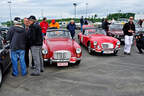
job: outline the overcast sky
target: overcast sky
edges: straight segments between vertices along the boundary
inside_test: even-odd
[[[20,16],[21,18],[28,17],[31,15],[35,15],[38,18],[42,17],[42,15],[49,18],[61,18],[70,17],[74,17],[74,8],[73,3],[75,2],[78,4],[77,9],[77,17],[84,16],[86,16],[86,3],[88,3],[88,16],[91,15],[97,14],[99,18],[100,17],[105,16],[110,13],[114,13],[119,11],[117,10],[122,10],[122,12],[129,12],[144,13],[144,0],[11,0],[12,2],[11,6],[12,10],[12,15],[13,19],[15,16]],[[10,0],[0,0],[0,22],[9,20],[9,6],[8,1]]]

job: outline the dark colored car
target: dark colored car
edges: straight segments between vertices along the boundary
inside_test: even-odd
[[[109,27],[108,35],[116,38],[122,42],[124,42],[124,34],[123,29],[122,31],[123,25],[121,24],[111,24]]]
[[[4,74],[10,66],[11,65],[9,51],[9,45],[5,45],[3,42],[4,38],[3,40],[3,37],[0,36],[0,87],[2,84],[2,82]]]

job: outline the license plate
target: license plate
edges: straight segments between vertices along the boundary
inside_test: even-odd
[[[68,66],[68,63],[57,63],[57,66]]]
[[[108,54],[114,53],[114,51],[106,50],[108,51],[104,51],[103,53]]]

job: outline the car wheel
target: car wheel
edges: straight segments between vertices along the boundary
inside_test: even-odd
[[[118,51],[115,51],[114,54],[114,56],[117,56]]]
[[[78,60],[76,63],[76,65],[79,65],[81,61],[82,60]]]
[[[3,80],[2,75],[2,70],[0,65],[0,88],[2,84],[2,78]]]
[[[91,43],[88,43],[88,51],[91,56],[93,52],[92,53],[91,47]]]

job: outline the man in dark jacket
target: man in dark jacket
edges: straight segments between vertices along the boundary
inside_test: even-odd
[[[70,32],[72,37],[72,39],[74,39],[76,26],[74,20],[70,20],[72,21],[68,24],[67,28]]]
[[[83,32],[83,30],[84,20],[83,15],[80,20],[81,28],[81,32]]]
[[[32,55],[34,62],[35,68],[34,68],[32,73],[30,74],[33,76],[39,76],[41,71],[42,73],[44,70],[42,55],[42,51],[41,53],[42,49],[43,39],[41,28],[40,25],[36,24],[35,25],[36,19],[36,17],[35,16],[31,16],[27,19],[29,19],[30,26],[29,27],[29,36],[28,34],[30,43],[32,54]]]
[[[133,42],[133,36],[135,32],[135,26],[133,22],[133,17],[130,17],[129,20],[129,22],[125,24],[123,28],[125,39],[125,45],[124,50],[124,54],[130,55],[131,51],[131,47]]]
[[[108,36],[109,34],[108,35],[109,27],[109,26],[111,23],[110,24],[106,18],[102,23],[102,27],[105,31]]]
[[[10,28],[7,35],[7,40],[11,41],[10,42],[11,55],[12,67],[13,70],[12,75],[14,76],[18,76],[18,58],[19,58],[21,66],[21,70],[22,76],[25,76],[27,74],[26,69],[25,58],[25,54],[26,38],[26,34],[25,30],[21,24],[21,19],[18,17],[17,16],[14,20],[14,24],[16,24]]]

